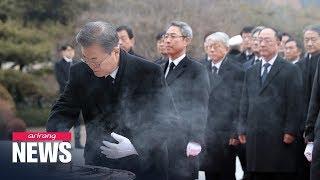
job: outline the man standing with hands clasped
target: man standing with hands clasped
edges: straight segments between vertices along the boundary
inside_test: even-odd
[[[168,144],[169,166],[169,179],[176,180],[192,180],[197,178],[197,174],[199,167],[199,154],[203,146],[205,125],[206,124],[209,95],[209,79],[206,68],[186,55],[187,47],[190,43],[192,38],[192,30],[190,26],[184,22],[177,21],[173,21],[169,26],[164,37],[165,44],[169,60],[163,66],[165,77],[173,98],[174,103],[181,117],[180,118],[178,124],[174,129],[175,135],[169,139]]]
[[[278,56],[278,48],[280,44],[280,40],[277,36],[277,31],[271,28],[265,28],[259,33],[260,51],[262,58],[262,62],[256,64],[246,71],[243,92],[240,105],[240,114],[239,139],[242,144],[246,144],[247,166],[247,170],[253,180],[292,180],[297,167],[296,158],[297,143],[295,139],[302,116],[300,103],[302,98],[296,95],[302,93],[302,82],[301,73],[298,67]]]

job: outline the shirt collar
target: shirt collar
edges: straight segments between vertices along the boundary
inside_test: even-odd
[[[212,64],[212,68],[214,66],[218,68],[219,70],[222,63],[224,60],[225,59],[222,60],[215,64],[212,60],[211,66]]]
[[[255,55],[254,58],[254,60],[261,60],[261,57],[259,57]]]
[[[119,68],[119,65],[110,75],[113,79],[115,79]],[[104,76],[107,77],[108,75]]]
[[[299,60],[299,58],[298,58],[293,61],[291,62],[294,64],[298,62]]]
[[[63,59],[67,62],[72,62],[72,59],[66,58],[68,57],[63,57]]]
[[[253,55],[251,54],[253,53],[247,50],[245,52],[246,57],[247,56]]]
[[[169,59],[169,65],[172,61],[175,65],[176,67],[181,61],[182,60],[185,58],[186,54],[182,54],[181,56],[173,60],[170,58]]]
[[[269,63],[272,67],[278,55],[277,53],[272,59],[267,62],[264,57],[263,59],[262,57],[262,66],[267,63]]]

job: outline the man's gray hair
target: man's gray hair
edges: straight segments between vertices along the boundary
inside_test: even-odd
[[[313,31],[318,33],[319,36],[320,34],[320,24],[313,24],[315,25],[310,25],[304,28],[303,33],[305,33],[307,31]]]
[[[192,38],[193,36],[192,28],[186,23],[181,21],[172,21],[167,29],[169,29],[169,27],[174,26],[179,27],[181,32],[182,36],[189,38]]]
[[[97,22],[90,22],[84,25],[76,36],[76,41],[84,48],[89,46],[93,44],[97,44],[102,46],[105,50],[107,53],[111,53],[114,47],[118,46],[119,39],[116,30],[115,26],[109,23],[100,21],[95,21]]]
[[[229,37],[226,33],[222,32],[216,32],[210,35],[206,38],[205,43],[207,45],[209,45],[209,43],[216,42],[221,42],[227,47],[229,47]]]

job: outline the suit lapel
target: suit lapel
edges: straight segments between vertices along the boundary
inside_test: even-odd
[[[218,86],[222,81],[222,77],[216,74],[214,74],[210,73],[212,85],[212,87],[210,88],[215,89],[217,86],[218,88]]]
[[[62,59],[61,62],[61,64],[63,68],[65,75],[65,77],[68,77],[69,76],[70,62],[69,64],[66,60]]]
[[[230,63],[228,59],[226,59],[228,58],[224,59],[219,70],[218,75],[222,76],[223,77],[228,74],[229,69],[230,71],[229,63]]]
[[[209,72],[210,72],[211,74],[212,70],[211,60],[209,60],[205,59],[204,62],[204,64]]]
[[[277,57],[272,67],[271,68],[270,72],[269,72],[265,81],[261,88],[260,93],[261,94],[265,88],[269,85],[273,78],[277,75],[281,68],[283,64],[282,63],[279,57]],[[260,78],[261,80],[261,76],[260,74]]]
[[[168,66],[169,60],[167,62],[160,65],[161,66],[163,70],[163,73],[164,75]]]
[[[125,99],[133,93],[138,86],[138,83],[131,83],[134,82],[141,82],[141,81],[134,79],[139,77],[135,76],[130,76],[132,68],[128,68],[128,58],[127,53],[121,51],[120,56],[119,68],[116,77],[115,82],[115,86],[117,93],[116,92],[117,99]],[[101,101],[97,101],[98,103],[96,104],[101,111],[104,112],[105,107],[107,104],[103,100]],[[102,85],[103,88],[104,87],[100,80],[98,87],[98,89],[103,92],[101,92],[102,97],[106,96],[105,95],[104,92],[104,88],[100,89]],[[119,105],[123,106],[124,101],[121,101]]]
[[[185,71],[185,69],[187,66],[190,60],[189,60],[187,56],[178,64],[178,66],[177,67],[173,69],[173,71],[169,74],[167,75],[166,80],[168,85],[170,85],[173,81],[179,77],[179,75]]]
[[[224,76],[225,78],[226,74],[227,76],[230,69],[228,59],[226,59],[228,58],[224,59],[222,63],[218,72],[218,75],[213,74],[211,73],[213,76],[213,88],[218,86],[222,81],[223,83]]]

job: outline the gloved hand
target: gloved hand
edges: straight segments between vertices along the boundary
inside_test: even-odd
[[[312,156],[313,146],[313,142],[309,142],[306,147],[304,153],[305,156],[310,163],[312,160]]]
[[[201,152],[201,148],[202,149],[200,144],[193,142],[189,142],[187,146],[186,152],[187,156],[187,157],[192,156],[196,156]]]
[[[117,134],[113,132],[111,135],[118,143],[112,143],[107,141],[103,141],[101,142],[105,145],[100,147],[102,153],[108,158],[113,159],[117,159],[135,154],[138,154],[136,150],[128,138],[125,137]]]

